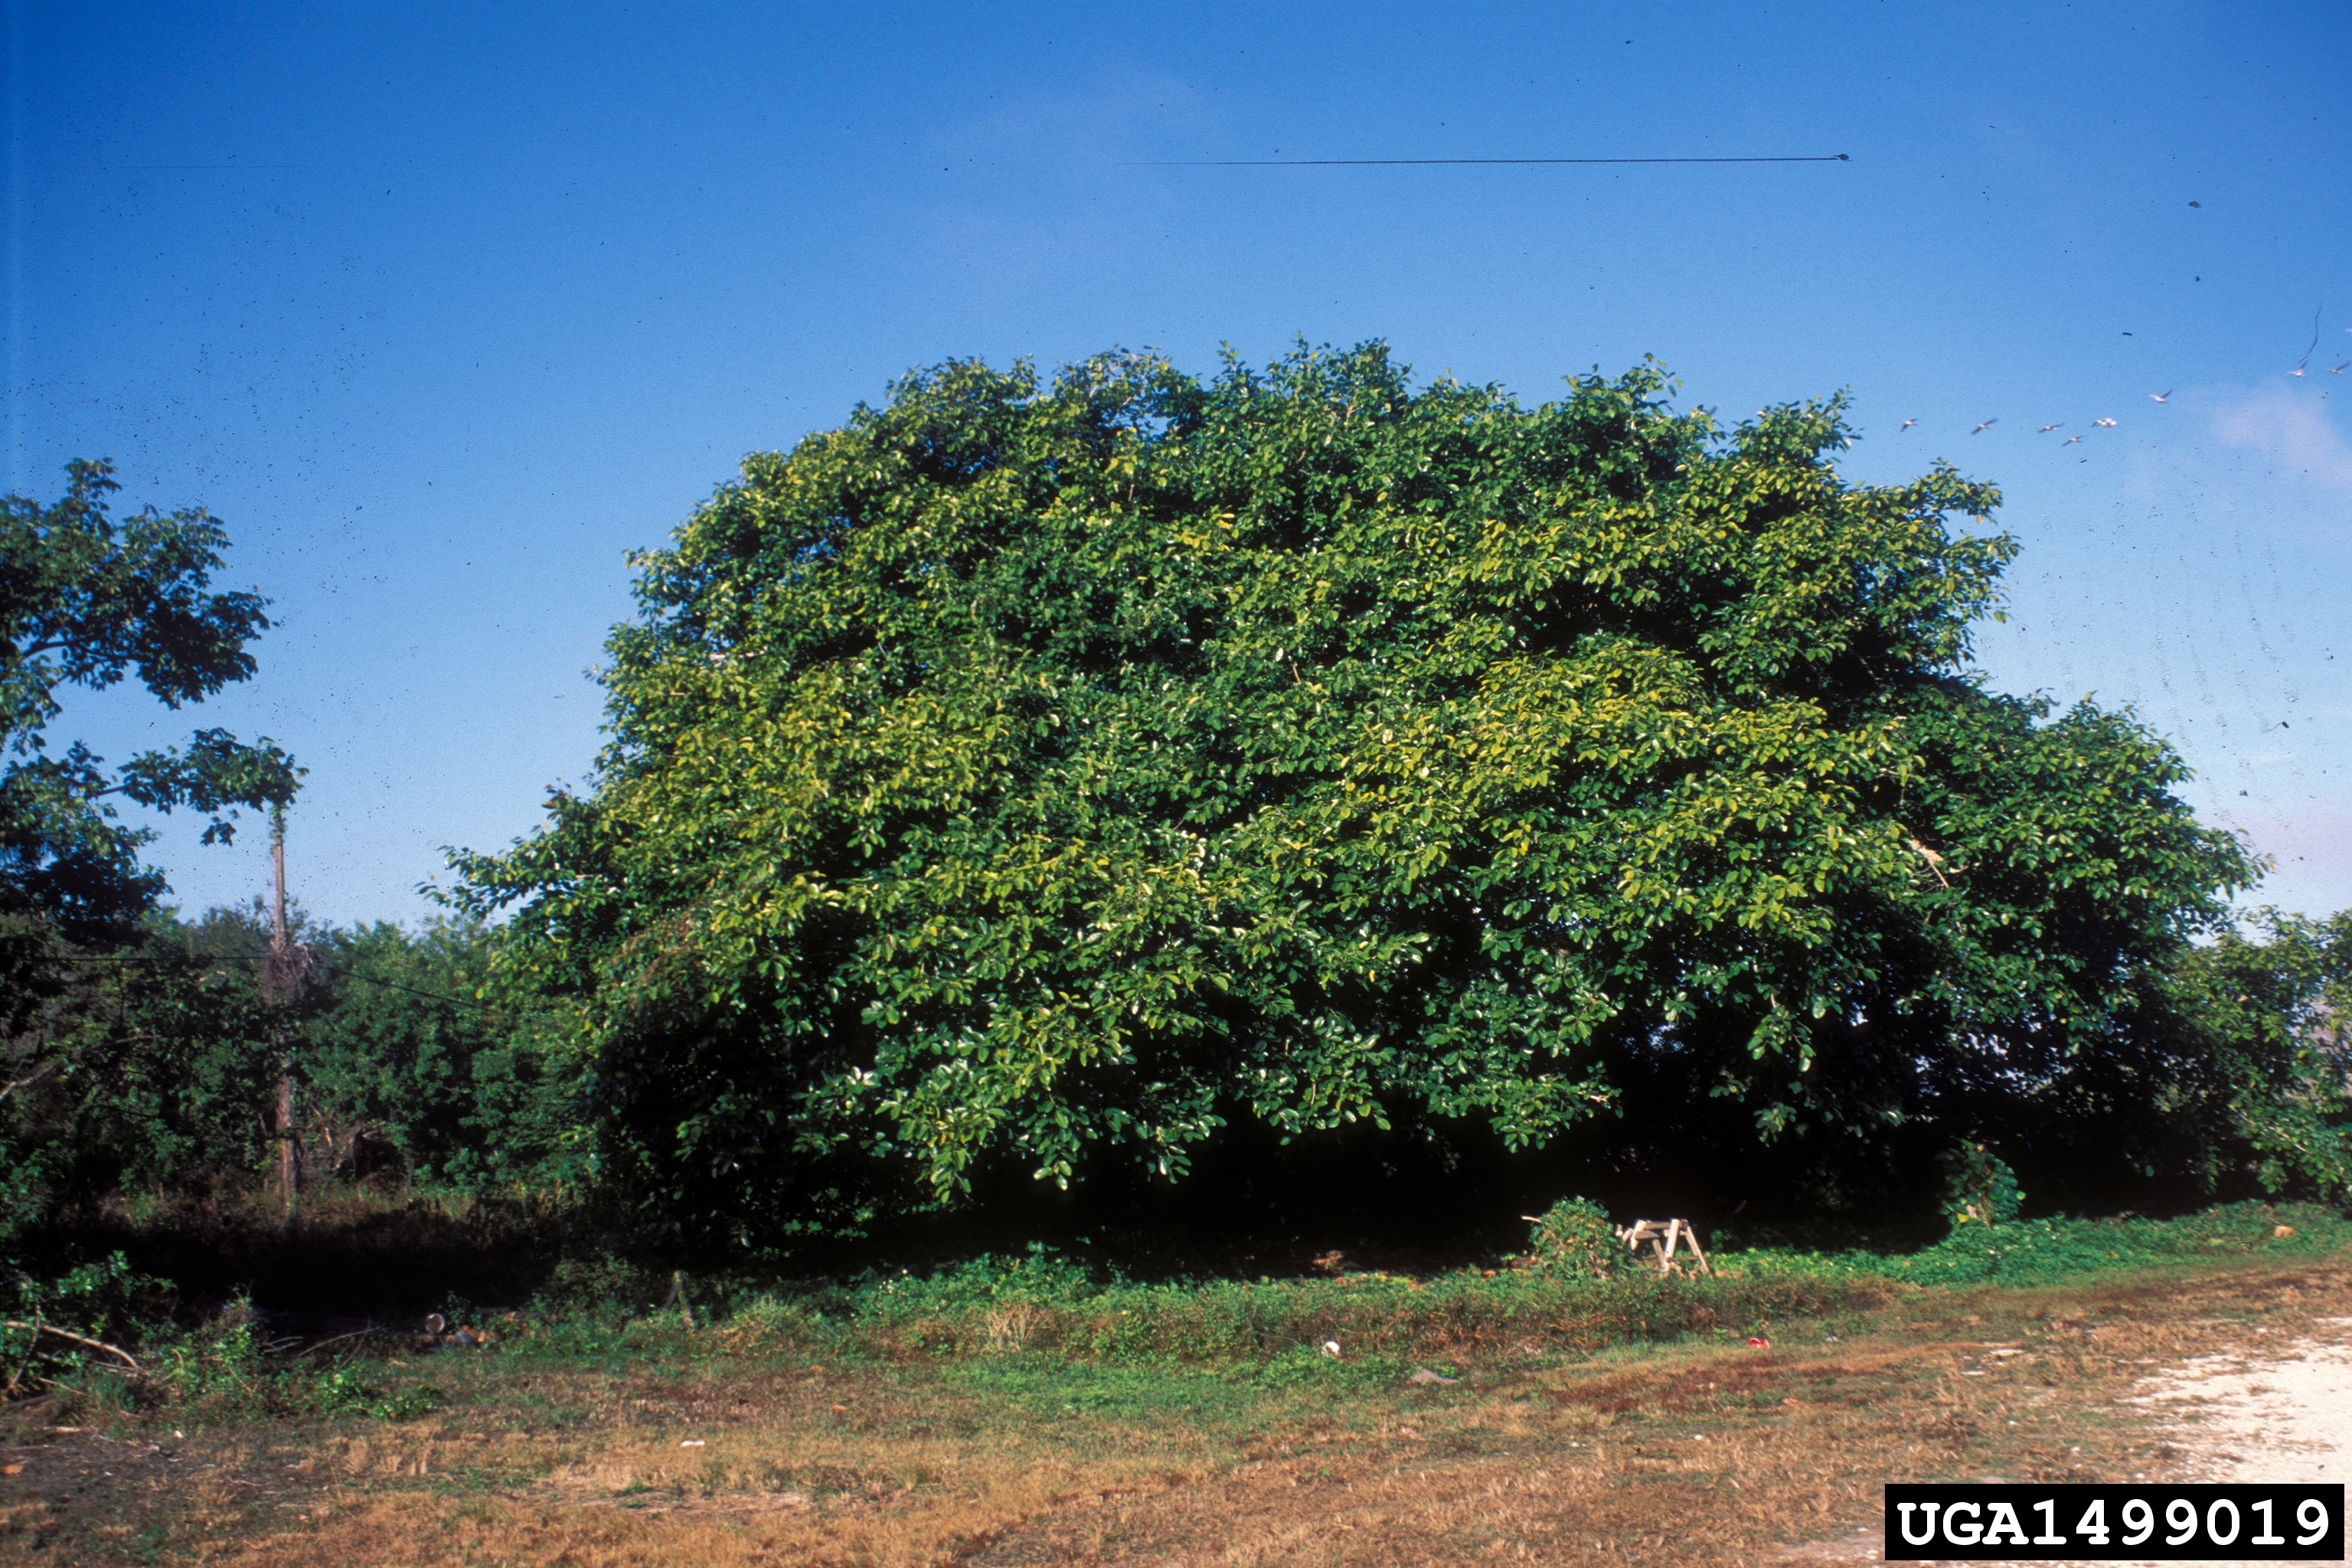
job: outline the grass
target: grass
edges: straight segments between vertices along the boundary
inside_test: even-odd
[[[706,1283],[693,1332],[676,1315],[584,1307],[516,1326],[489,1352],[400,1349],[304,1373],[250,1352],[232,1376],[145,1406],[125,1383],[94,1373],[70,1397],[0,1415],[10,1476],[0,1481],[0,1553],[51,1562],[987,1564],[1152,1562],[1424,1563],[1459,1561],[1754,1563],[1871,1524],[1885,1481],[1979,1478],[2093,1479],[2160,1474],[2176,1456],[2119,1394],[2158,1364],[2302,1333],[2316,1317],[2352,1313],[2347,1227],[2326,1211],[2245,1208],[2175,1221],[2058,1226],[1972,1264],[1973,1236],[1906,1260],[1758,1253],[1722,1258],[1726,1279],[1582,1282],[1513,1273],[1214,1282],[1189,1289],[1092,1280],[1043,1255],[938,1275],[761,1291]],[[272,1407],[254,1394],[275,1379],[315,1392]],[[1417,1367],[1461,1381],[1407,1383]]]

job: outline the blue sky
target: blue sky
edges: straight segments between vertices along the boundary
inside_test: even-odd
[[[229,578],[276,601],[255,681],[177,716],[131,692],[76,699],[62,728],[116,757],[209,722],[276,737],[312,770],[292,831],[293,887],[331,920],[417,919],[444,844],[497,847],[532,827],[547,784],[587,776],[597,743],[599,644],[629,610],[627,552],[658,545],[741,458],[836,424],[908,368],[957,355],[1056,363],[1116,345],[1158,348],[1206,374],[1223,342],[1259,363],[1293,342],[1386,339],[1407,363],[1546,399],[1564,374],[1660,358],[1693,401],[1737,418],[1763,403],[1850,389],[1862,439],[1843,465],[1858,481],[1897,480],[1944,457],[2005,489],[2003,524],[2021,539],[2008,624],[1983,629],[1978,658],[2000,687],[2136,705],[2198,768],[2190,799],[2280,862],[2260,898],[2316,914],[2352,903],[2352,374],[2329,374],[2352,354],[2352,7],[2336,5],[711,6],[10,5],[6,10],[5,487],[53,498],[69,457],[112,457],[130,506],[208,506],[237,541]],[[1768,156],[1844,153],[1850,163],[1563,167],[1216,168],[1142,166],[1181,159]],[[187,907],[248,897],[267,885],[260,841],[206,850],[175,820],[154,849]]]

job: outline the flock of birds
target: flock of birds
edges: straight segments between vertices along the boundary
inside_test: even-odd
[[[2000,423],[1997,416],[1979,422],[1969,431],[1972,437]],[[2094,428],[2112,428],[2117,426],[2118,420],[2104,416],[2092,420]],[[2064,422],[2061,421],[2040,426],[2037,434],[2047,434],[2064,428]],[[2076,434],[2069,437],[2061,443],[2062,447],[2081,443],[2085,438],[2082,434]],[[2162,394],[2150,394],[2151,400],[2159,404],[2168,402],[2172,393],[2168,391]],[[1898,430],[1906,430],[1919,422],[1916,418],[1904,420]]]
[[[2307,377],[2309,371],[2309,353],[2288,374],[2295,377]],[[2000,422],[1998,416],[1988,418],[1973,426],[1969,433],[1972,436],[1990,428]],[[2116,418],[2103,416],[2091,421],[2093,428],[2114,428],[2119,424]],[[2066,422],[2059,421],[2039,426],[2036,433],[2045,435],[2063,429]],[[2147,395],[2153,403],[2168,404],[2173,394],[2172,388],[2164,392]],[[2340,375],[2352,367],[2352,359],[2328,368],[2327,374]],[[2084,442],[2084,434],[2069,435],[2061,444],[2061,447]],[[1918,418],[1906,418],[1898,427],[1898,434],[1920,423]],[[2316,347],[2316,331],[2313,347]]]

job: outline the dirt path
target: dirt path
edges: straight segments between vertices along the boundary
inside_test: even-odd
[[[2189,1455],[2179,1468],[2184,1478],[2216,1482],[2281,1482],[2352,1479],[2352,1317],[2315,1320],[2312,1335],[2273,1347],[2255,1345],[2240,1352],[2199,1358],[2142,1385],[2129,1402],[2177,1411],[2174,1439]]]

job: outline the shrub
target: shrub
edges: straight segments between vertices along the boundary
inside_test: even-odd
[[[1528,1260],[1536,1271],[1563,1279],[1602,1279],[1610,1276],[1617,1265],[1617,1240],[1607,1209],[1587,1198],[1572,1196],[1562,1199],[1535,1219]]]
[[[1972,1224],[1989,1227],[2014,1220],[2024,1199],[2011,1166],[1981,1143],[1965,1143],[1948,1152],[1938,1161],[1945,1176],[1944,1212],[1956,1229]]]

